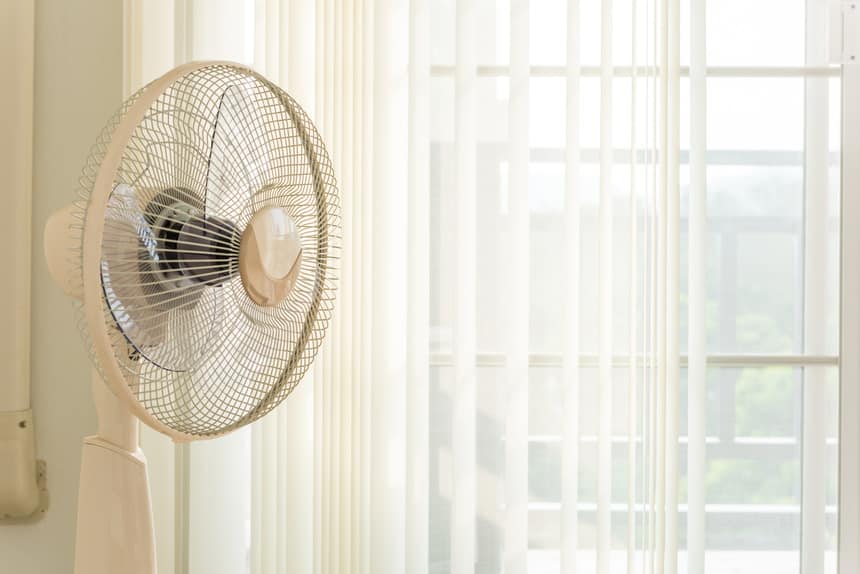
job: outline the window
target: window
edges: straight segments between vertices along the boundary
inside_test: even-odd
[[[801,572],[801,562],[836,572],[838,445],[838,335],[840,71],[824,62],[820,13],[809,14],[803,0],[707,2],[706,150],[707,180],[706,338],[705,543],[707,573]],[[561,451],[563,417],[560,307],[565,296],[561,265],[564,228],[566,2],[555,0],[531,3],[528,203],[530,230],[528,513],[529,573],[560,571]],[[506,341],[498,322],[511,306],[504,286],[514,272],[504,240],[508,212],[510,2],[477,1],[476,160],[476,330],[477,342],[476,483],[477,573],[500,572],[504,546],[505,469],[504,372]],[[455,138],[456,2],[448,0],[432,4],[431,291],[431,458],[430,571],[447,573],[450,568],[452,430],[452,325],[456,280],[451,255],[454,251]],[[579,564],[593,572],[596,551],[597,431],[597,252],[600,137],[600,1],[580,1],[580,88],[580,261]],[[681,3],[681,239],[680,300],[681,383],[679,564],[686,569],[686,436],[687,250],[690,132],[690,65],[689,0]],[[644,88],[631,102],[631,2],[615,1],[614,10],[613,149],[615,210],[630,217],[624,200],[630,189],[631,106],[644,110]],[[630,326],[621,315],[614,322],[616,356],[613,369],[611,570],[626,570],[627,441],[626,410]],[[617,308],[626,309],[630,278],[623,252],[627,228],[619,225],[613,298]]]

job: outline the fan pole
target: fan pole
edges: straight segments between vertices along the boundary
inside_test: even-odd
[[[92,389],[99,422],[97,435],[85,437],[83,444],[78,505],[74,574],[156,574],[155,548],[146,460],[138,444],[138,422],[106,386],[96,370],[92,371]]]

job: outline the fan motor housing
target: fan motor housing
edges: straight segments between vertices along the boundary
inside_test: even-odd
[[[186,190],[171,189],[158,196],[147,207],[147,219],[151,221],[155,237],[145,242],[154,268],[165,283],[179,289],[197,284],[219,286],[238,270],[237,263],[239,252],[239,234],[234,223],[223,218],[203,215],[203,211],[187,198],[194,197]],[[166,200],[172,203],[161,203]]]

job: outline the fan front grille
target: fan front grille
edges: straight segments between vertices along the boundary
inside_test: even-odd
[[[126,143],[106,204],[101,251],[102,318],[107,328],[113,355],[134,397],[155,419],[177,432],[197,438],[222,434],[264,416],[291,392],[309,367],[319,347],[332,312],[340,231],[338,192],[328,155],[313,124],[290,96],[255,73],[237,66],[213,64],[183,75],[160,93]],[[302,252],[298,279],[288,297],[274,307],[256,305],[246,294],[238,270],[240,235],[256,212],[269,205],[284,208],[298,227]],[[92,152],[82,179],[81,217],[85,220],[101,161],[111,145],[115,129],[144,88],[129,100],[107,125]],[[84,220],[80,256],[86,231],[95,223]]]

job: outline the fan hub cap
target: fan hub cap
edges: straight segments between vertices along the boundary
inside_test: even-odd
[[[288,295],[294,286],[301,266],[302,250],[297,225],[284,208],[273,206],[268,206],[255,213],[242,235],[239,259],[239,268],[245,290],[250,298],[259,305],[270,307],[280,304]]]

